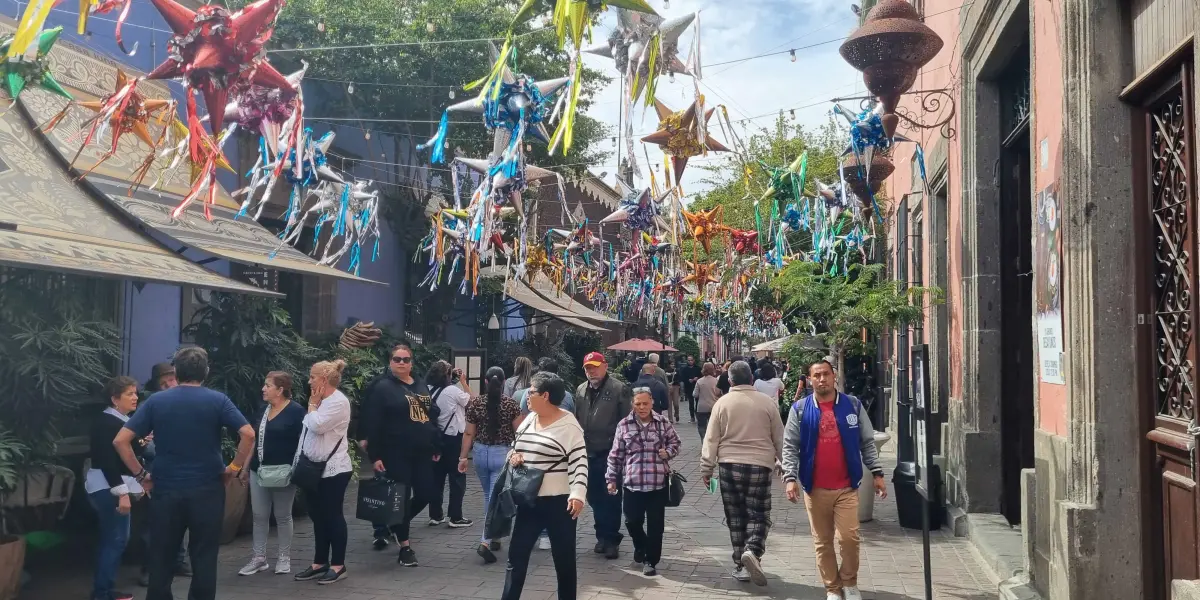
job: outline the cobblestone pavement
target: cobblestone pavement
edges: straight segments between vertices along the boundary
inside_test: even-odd
[[[732,580],[729,539],[718,494],[709,496],[699,480],[699,439],[695,428],[685,420],[678,426],[685,450],[673,466],[687,475],[690,485],[683,507],[668,509],[663,560],[656,578],[643,577],[631,561],[632,549],[626,536],[620,559],[609,561],[591,552],[594,540],[590,510],[582,514],[577,541],[580,600],[685,600],[734,597],[825,600],[824,591],[817,573],[809,527],[803,503],[787,503],[782,484],[775,485],[773,520],[763,564],[770,582],[766,588]],[[413,544],[421,564],[417,569],[397,566],[394,544],[382,553],[371,550],[371,529],[367,523],[350,519],[349,577],[332,586],[296,582],[268,571],[247,578],[236,573],[249,557],[249,535],[221,548],[218,598],[222,600],[287,600],[301,599],[378,600],[410,597],[432,600],[499,598],[504,580],[504,551],[499,562],[484,566],[474,551],[480,532],[482,497],[474,471],[469,471],[465,511],[477,524],[464,530],[425,526],[426,519],[420,517],[413,525]],[[865,598],[880,600],[923,599],[921,532],[899,528],[893,499],[876,502],[875,521],[861,525],[863,544],[859,584]],[[965,539],[954,538],[944,530],[933,533],[934,595],[938,599],[989,600],[997,597],[996,586]],[[550,552],[535,550],[523,600],[554,600],[557,596]],[[293,572],[305,568],[313,543],[310,522],[298,519],[292,553]],[[44,589],[30,591],[23,598],[84,598],[90,570],[81,569],[70,596]],[[187,579],[176,579],[175,598],[187,597]],[[346,515],[354,514],[354,489],[347,494]],[[135,589],[131,581],[122,581],[123,589]],[[134,571],[128,570],[121,579],[131,579]],[[893,454],[885,452],[885,460],[894,461]],[[274,550],[273,530],[268,554]]]

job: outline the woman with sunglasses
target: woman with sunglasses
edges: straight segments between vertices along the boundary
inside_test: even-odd
[[[385,474],[389,479],[406,484],[411,493],[406,521],[389,527],[400,546],[398,562],[407,567],[418,567],[417,557],[409,542],[409,527],[413,517],[427,506],[436,494],[435,463],[440,457],[441,431],[437,426],[439,410],[432,401],[430,390],[425,381],[413,377],[413,352],[409,346],[399,343],[390,351],[388,372],[370,387],[361,422],[366,430],[367,452],[377,474]]]

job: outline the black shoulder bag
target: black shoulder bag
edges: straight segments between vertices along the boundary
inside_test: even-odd
[[[535,508],[537,499],[542,485],[545,473],[566,460],[565,454],[562,458],[543,470],[528,467],[524,465],[518,466],[508,465],[510,470],[506,485],[514,504],[528,508]],[[525,432],[534,425],[535,420],[518,434],[512,446],[516,452],[516,443]]]
[[[303,451],[304,438],[309,430],[305,426],[298,450],[299,455],[292,473],[292,482],[299,488],[305,490],[315,490],[323,476],[327,463],[340,448],[344,438],[340,439],[324,461],[315,461],[306,456]]]

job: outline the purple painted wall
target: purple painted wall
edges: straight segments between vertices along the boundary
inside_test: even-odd
[[[361,263],[360,277],[385,283],[388,286],[344,281],[338,282],[335,315],[335,322],[340,328],[350,320],[373,322],[378,326],[386,326],[390,328],[402,328],[404,324],[405,282],[409,263],[407,256],[398,246],[398,240],[385,221],[381,221],[381,236],[378,259],[370,262],[370,248],[364,248]],[[345,264],[340,264],[339,268],[345,268]]]
[[[179,345],[181,293],[181,287],[162,284],[145,284],[140,291],[131,282],[127,287],[127,298],[130,304],[124,329],[125,338],[129,341],[125,362],[126,374],[142,382],[148,377],[153,364],[170,360]]]

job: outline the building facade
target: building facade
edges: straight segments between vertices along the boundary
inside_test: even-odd
[[[923,326],[895,334],[891,364],[894,391],[908,384],[905,356],[912,344],[930,344],[932,393],[943,423],[937,459],[944,471],[943,499],[956,534],[969,535],[1000,576],[1002,597],[1070,599],[1195,597],[1191,581],[1200,578],[1200,544],[1196,464],[1197,252],[1195,55],[1196,4],[1174,0],[1029,2],[1025,0],[915,2],[946,44],[913,85],[913,91],[945,90],[940,107],[928,102],[936,94],[908,94],[901,110],[930,126],[944,119],[953,132],[915,127],[900,132],[923,144],[928,186],[913,163],[914,145],[898,143],[891,156],[896,169],[885,187],[893,203],[889,225],[892,273],[907,284],[944,288],[946,304],[930,306]],[[894,393],[897,419],[905,417],[904,394]]]

